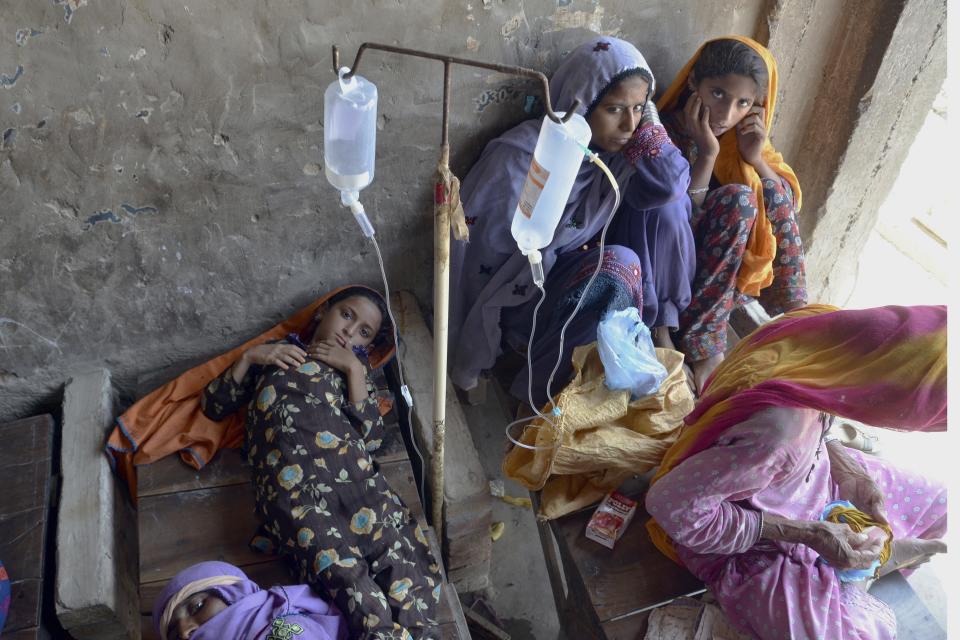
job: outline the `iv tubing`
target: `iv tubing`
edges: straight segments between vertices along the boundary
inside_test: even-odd
[[[546,298],[546,292],[541,282],[535,284],[540,291],[541,296],[534,310],[530,338],[528,342],[526,358],[528,372],[532,374],[532,348],[534,336],[536,331],[537,319],[539,310]],[[529,422],[532,416],[510,422],[506,428],[506,436],[513,445],[530,450],[545,450],[559,447],[559,440],[556,444],[549,446],[539,446],[522,443],[511,435],[510,430],[514,425]],[[532,375],[528,375],[527,388],[529,405],[538,417],[548,424],[556,433],[557,427],[555,423],[538,409],[532,398]]]
[[[425,460],[416,443],[416,439],[412,431],[412,416],[413,400],[405,381],[400,353],[400,343],[397,325],[392,309],[390,298],[389,286],[379,245],[375,237],[370,234],[370,238],[373,243],[377,257],[384,286],[387,309],[391,324],[396,352],[396,357],[401,393],[407,405],[407,423],[411,431],[410,438],[411,444],[421,464],[421,471],[425,469]],[[420,474],[420,491],[421,499],[426,495],[424,481],[426,475],[425,471]]]
[[[416,439],[412,431],[412,417],[413,399],[405,380],[400,352],[400,343],[398,327],[391,305],[389,285],[380,248],[375,236],[374,228],[367,217],[363,206],[359,201],[356,192],[341,192],[341,202],[343,206],[349,207],[361,229],[364,235],[372,241],[378,262],[384,288],[384,297],[393,335],[396,352],[396,359],[401,392],[407,406],[407,425],[411,429],[410,440],[413,448],[420,461],[422,470],[419,489],[422,500],[425,496],[425,460],[416,443]]]
[[[551,407],[555,407],[552,391],[553,380],[562,360],[565,335],[567,328],[581,308],[583,301],[602,268],[605,246],[605,238],[609,227],[619,207],[621,200],[621,196],[617,182],[611,171],[599,158],[597,154],[589,151],[588,155],[591,161],[602,170],[610,182],[615,194],[615,203],[602,229],[599,245],[599,256],[596,268],[581,295],[574,310],[564,324],[560,332],[558,358],[548,379],[547,386],[547,394]]]
[[[614,191],[615,197],[614,205],[602,229],[599,246],[599,256],[597,265],[591,277],[587,283],[573,311],[561,328],[558,357],[547,382],[547,395],[554,416],[559,415],[552,393],[552,383],[563,357],[563,350],[566,330],[579,311],[586,295],[602,268],[606,234],[621,201],[619,187],[613,174],[597,154],[584,147],[584,151],[590,161],[599,167],[607,177]],[[541,298],[534,310],[531,333],[527,349],[528,393],[528,401],[535,414],[557,432],[557,425],[538,409],[532,398],[532,359],[531,354],[539,308],[547,296],[542,284],[536,284],[541,292]],[[506,428],[506,436],[513,445],[529,450],[547,450],[559,447],[561,443],[558,437],[555,444],[548,446],[539,446],[522,443],[511,435],[510,430],[514,425],[530,421],[529,417],[510,422]],[[532,259],[530,268],[534,269],[534,264]]]

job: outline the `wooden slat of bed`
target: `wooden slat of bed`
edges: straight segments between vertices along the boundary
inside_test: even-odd
[[[154,463],[138,467],[138,496],[141,500],[146,497],[191,490],[210,488],[248,483],[250,479],[250,471],[246,466],[238,449],[223,449],[217,453],[208,465],[198,471],[187,465],[176,455],[168,456]],[[395,414],[391,412],[388,416],[393,418],[392,422],[386,424],[386,433],[383,444],[375,453],[375,458],[380,465],[408,459]]]
[[[33,637],[40,622],[44,567],[44,548],[52,466],[54,422],[50,415],[42,415],[0,425],[0,485],[3,495],[0,505],[0,556],[10,577],[12,601],[4,629],[4,637]]]
[[[261,562],[264,557],[247,546],[258,525],[254,510],[254,496],[248,471],[242,483],[141,497],[139,508],[140,570],[141,584],[169,579],[183,568],[204,560],[222,560],[239,566]],[[380,465],[380,470],[391,487],[411,509],[422,524],[424,516],[416,491],[412,467],[407,460]],[[239,465],[239,456],[224,458],[223,463],[232,460]],[[226,472],[217,477],[229,477]]]

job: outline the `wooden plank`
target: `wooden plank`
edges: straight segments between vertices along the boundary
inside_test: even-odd
[[[459,537],[470,538],[475,548],[482,549],[474,563],[473,580],[458,579],[456,574],[450,573],[455,585],[463,591],[479,590],[489,586],[489,566],[492,543],[487,533],[492,522],[489,506],[489,489],[488,482],[453,385],[447,380],[445,434],[443,461],[443,523],[430,522],[441,534],[441,541],[451,565],[457,565],[457,560],[451,552],[451,540]],[[414,427],[418,447],[427,459],[426,464],[431,466],[433,433],[432,411],[433,395],[433,339],[414,296],[409,291],[400,291],[391,298],[400,333],[404,336],[407,346],[404,357],[406,379],[414,399]],[[448,525],[458,520],[470,522],[472,530],[456,530]],[[432,471],[428,468],[426,477],[432,477]]]
[[[947,637],[945,632],[936,621],[932,614],[907,581],[899,572],[895,571],[874,582],[869,591],[873,595],[888,604],[894,612],[897,620],[897,637],[901,640],[941,640]]]
[[[184,491],[250,483],[251,475],[239,449],[224,449],[219,451],[205,467],[198,471],[182,461],[178,455],[168,456],[151,464],[138,467],[138,498]],[[377,462],[391,462],[406,459],[406,452],[398,423],[386,425],[386,434],[382,445],[375,455]]]
[[[171,579],[182,567],[206,560],[221,560],[238,566],[259,563],[264,556],[248,548],[248,542],[259,526],[254,511],[254,496],[252,484],[243,484],[148,497],[140,501],[139,528],[140,542],[140,583]]]
[[[46,506],[42,505],[31,509],[0,519],[0,555],[12,579],[43,579],[43,543],[46,517]]]
[[[648,621],[651,610],[649,610],[613,621],[604,622],[601,626],[606,640],[643,640],[647,630]]]
[[[728,325],[735,333],[738,338],[745,337],[761,326],[769,322],[771,318],[757,300],[751,300],[745,304],[732,310],[729,319]]]
[[[613,550],[585,538],[584,533],[586,525],[593,512],[592,508],[565,517],[551,523],[563,558],[565,570],[569,580],[573,570],[583,581],[585,591],[600,622],[606,621],[656,606],[680,596],[703,592],[703,584],[685,569],[664,556],[654,545],[646,531],[645,524],[649,517],[641,500],[632,522]],[[642,493],[636,486],[626,492],[632,497],[639,498]]]
[[[25,458],[35,461],[44,460],[50,461],[52,456],[52,435],[54,424],[52,416],[46,414],[0,424],[0,438],[4,445],[0,450],[0,477],[5,477],[9,470],[20,464],[24,463]]]
[[[556,609],[559,617],[563,620],[567,605],[568,589],[555,536],[549,523],[536,519],[536,525],[539,536]],[[540,492],[530,491],[530,496],[534,514],[539,513],[541,507]]]
[[[426,520],[418,494],[412,466],[407,459],[380,465],[379,470],[390,488],[397,494],[422,526],[426,526]]]
[[[42,632],[38,627],[34,627],[27,629],[22,629],[11,633],[7,631],[5,626],[3,636],[3,640],[40,640],[50,637],[46,632]]]
[[[154,632],[152,620],[152,614],[141,613],[141,640],[160,640],[160,635]]]
[[[374,452],[374,458],[378,463],[383,464],[404,460],[409,460],[408,453],[400,430],[400,426],[394,409],[385,419],[385,433],[381,447]],[[387,418],[392,418],[388,422]]]
[[[141,583],[170,579],[180,568],[205,560],[221,560],[240,566],[262,562],[262,555],[248,548],[248,542],[260,525],[254,512],[255,501],[252,485],[248,482],[244,484],[149,496],[141,500],[139,522]],[[422,523],[426,520],[417,494],[412,467],[407,460],[380,465],[380,471],[387,483],[411,510],[412,514]],[[176,526],[189,521],[190,527]]]
[[[5,640],[8,632],[37,627],[40,623],[40,617],[42,601],[42,580],[37,578],[13,580],[16,576],[10,573],[11,600],[7,619],[2,630]]]
[[[44,549],[53,452],[53,418],[47,414],[7,423],[0,425],[0,486],[3,492],[0,501],[0,556],[11,579],[11,604],[5,628],[8,633],[37,627],[40,623],[44,569]]]
[[[202,469],[197,471],[182,461],[178,455],[171,455],[148,465],[138,467],[138,498],[191,490],[212,488],[232,485],[249,484],[251,480],[250,470],[246,466],[238,449],[223,449]]]
[[[112,428],[114,417],[110,373],[103,368],[75,375],[67,384],[64,391],[62,441],[60,455],[63,478],[58,515],[57,532],[56,614],[64,628],[77,640],[99,640],[127,637],[127,630],[135,627],[138,608],[137,601],[135,515],[122,486],[118,484],[103,453],[104,440]]]

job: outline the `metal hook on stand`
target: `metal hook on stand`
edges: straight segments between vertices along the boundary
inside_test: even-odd
[[[441,149],[436,178],[434,216],[434,321],[433,326],[434,348],[433,425],[432,471],[431,476],[432,520],[439,542],[443,541],[443,511],[444,483],[443,479],[445,424],[447,381],[447,354],[449,299],[449,268],[451,213],[460,202],[453,186],[456,180],[449,168],[449,145],[448,138],[451,85],[451,65],[458,64],[536,80],[540,83],[547,117],[559,124],[567,123],[581,103],[576,99],[562,118],[554,112],[551,104],[548,79],[543,73],[524,67],[495,64],[371,42],[365,42],[359,47],[352,65],[343,77],[348,80],[357,72],[364,52],[371,49],[441,61],[444,65],[444,80]],[[332,62],[334,74],[338,75],[340,67],[339,48],[332,45]]]
[[[364,52],[368,49],[380,50],[405,55],[437,60],[443,62],[446,69],[451,64],[457,64],[490,70],[506,74],[529,78],[536,80],[540,83],[546,115],[557,124],[567,122],[580,104],[577,99],[563,117],[558,116],[552,108],[549,89],[549,82],[546,76],[541,72],[520,66],[502,65],[437,54],[420,50],[399,47],[369,42],[365,42],[359,47],[352,65],[343,78],[348,79],[358,71],[360,62]],[[334,74],[339,73],[339,50],[337,45],[332,45],[332,59]],[[448,93],[444,93],[444,115],[446,119],[449,104]]]

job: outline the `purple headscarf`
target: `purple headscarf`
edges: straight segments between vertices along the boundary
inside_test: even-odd
[[[451,248],[450,327],[451,379],[464,390],[476,386],[480,372],[492,366],[500,351],[501,332],[500,317],[502,308],[520,305],[532,299],[535,293],[528,261],[519,251],[509,229],[539,133],[541,119],[524,122],[490,142],[463,181],[461,195],[470,233],[469,242],[453,240]],[[641,68],[654,77],[642,55],[631,43],[612,37],[596,37],[577,47],[564,60],[550,79],[551,101],[556,111],[567,111],[575,99],[580,99],[579,113],[583,116],[611,84]],[[593,165],[585,162],[581,168],[551,244],[542,250],[544,271],[548,274],[558,256],[584,244],[600,231],[614,204],[614,193],[605,176]],[[610,167],[623,193],[633,173],[633,168],[620,153],[599,152],[601,159]]]
[[[213,593],[229,606],[196,629],[190,640],[219,640],[223,638],[234,640],[261,640],[271,634],[275,621],[279,619],[295,632],[298,626],[301,630],[299,634],[290,637],[314,640],[347,640],[347,628],[343,617],[336,608],[311,591],[309,585],[277,586],[264,591],[240,569],[228,563],[209,561],[194,565],[178,573],[166,586],[153,607],[153,622],[156,633],[161,637],[160,621],[169,602],[180,590],[194,582],[225,576],[240,579],[230,584],[207,586],[198,590]]]

